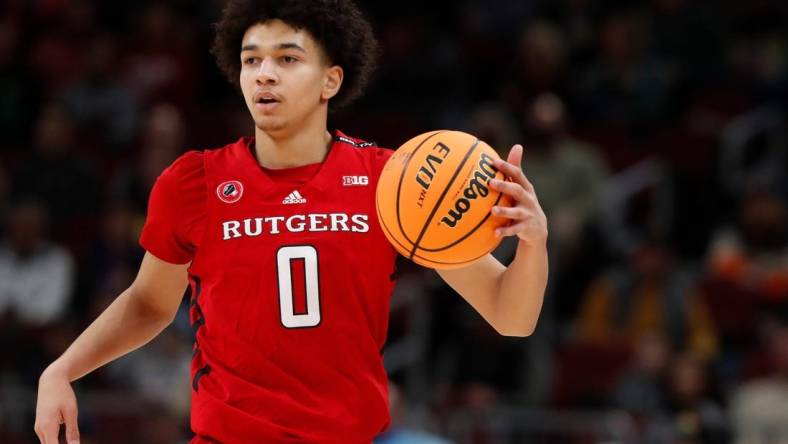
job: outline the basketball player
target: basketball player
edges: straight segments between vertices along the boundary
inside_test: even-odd
[[[220,149],[187,152],[162,173],[151,192],[147,220],[139,242],[147,251],[135,280],[40,377],[35,430],[42,444],[57,444],[60,424],[64,424],[68,443],[78,443],[77,405],[71,382],[150,341],[172,321],[186,288],[190,286],[191,318],[197,336],[191,370],[193,443],[370,443],[388,424],[387,382],[382,360],[396,252],[387,241],[376,218],[374,194],[378,176],[391,151],[326,128],[328,108],[346,104],[361,92],[372,67],[377,47],[369,25],[351,0],[230,0],[217,27],[214,51],[220,67],[240,89],[256,127],[253,138],[243,138]],[[498,235],[520,237],[516,257],[507,269],[490,255],[462,269],[438,273],[502,335],[527,336],[533,331],[540,311],[547,277],[546,220],[532,188],[520,169],[522,146],[513,147],[506,161],[495,165],[512,179],[491,186],[513,197],[515,206],[492,211],[512,220]]]

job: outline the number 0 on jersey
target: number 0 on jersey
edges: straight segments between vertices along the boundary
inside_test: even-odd
[[[288,246],[280,248],[277,253],[277,264],[280,312],[282,325],[288,328],[296,328],[315,327],[320,323],[321,319],[318,268],[318,259],[317,250],[312,246],[305,245],[301,246]],[[304,267],[306,302],[306,313],[295,314],[294,295],[292,283],[292,269],[291,265],[293,259],[304,259]]]

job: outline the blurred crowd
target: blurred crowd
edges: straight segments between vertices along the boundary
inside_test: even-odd
[[[529,339],[500,337],[431,271],[405,265],[395,292],[385,361],[392,380],[393,427],[379,442],[484,444],[533,442],[754,443],[788,442],[788,29],[788,3],[780,0],[487,0],[363,2],[383,48],[380,70],[364,99],[330,118],[330,126],[391,148],[430,128],[454,128],[474,133],[505,154],[514,143],[525,144],[524,171],[534,185],[550,224],[551,277],[538,329]],[[143,253],[137,243],[151,186],[160,172],[185,150],[218,147],[253,131],[241,96],[222,80],[208,50],[222,1],[9,0],[3,3],[0,29],[0,443],[31,443],[37,377],[43,369],[132,281]],[[192,335],[185,310],[155,342],[77,382],[83,443],[174,443],[188,440],[189,374]],[[503,261],[511,260],[516,244],[507,239],[495,253]]]

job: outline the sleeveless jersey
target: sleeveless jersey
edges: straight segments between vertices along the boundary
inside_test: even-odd
[[[189,272],[191,295],[190,317],[197,336],[192,364],[192,399],[191,424],[196,436],[192,443],[369,443],[389,423],[387,379],[382,363],[382,349],[385,342],[396,254],[380,229],[375,210],[375,190],[381,169],[392,152],[336,132],[327,157],[308,181],[299,185],[278,179],[259,166],[253,154],[254,140],[245,138],[220,149],[186,153],[161,174],[152,191],[148,217],[139,243],[152,254],[170,263],[190,263]]]

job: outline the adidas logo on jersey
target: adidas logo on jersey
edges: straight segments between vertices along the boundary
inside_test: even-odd
[[[302,204],[307,202],[305,198],[296,190],[292,192],[286,197],[285,198],[282,203],[285,204]]]

